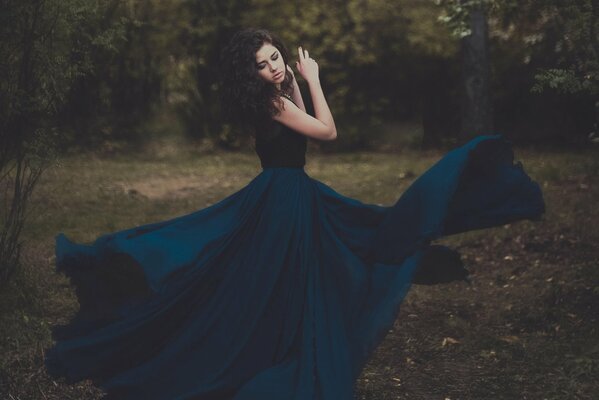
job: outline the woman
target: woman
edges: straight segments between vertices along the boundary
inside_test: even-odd
[[[447,248],[429,244],[440,236],[541,216],[544,208],[540,189],[513,160],[509,145],[499,137],[480,137],[449,153],[411,185],[395,205],[388,207],[365,204],[343,196],[304,173],[306,139],[334,140],[338,133],[320,85],[317,65],[306,50],[298,47],[297,69],[309,86],[316,117],[307,114],[283,45],[266,31],[249,29],[236,34],[223,52],[223,100],[229,117],[255,135],[256,147],[263,169],[247,186],[212,206],[181,217],[102,236],[89,246],[72,243],[61,234],[56,238],[57,268],[69,275],[76,286],[81,309],[68,326],[55,330],[57,345],[47,352],[46,364],[52,376],[64,376],[70,382],[88,378],[104,389],[109,399],[311,399],[336,400],[353,398],[353,385],[369,355],[394,322],[399,305],[413,281],[432,283],[465,277],[458,256]]]

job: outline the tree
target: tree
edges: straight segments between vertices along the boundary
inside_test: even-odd
[[[219,89],[220,52],[233,32],[243,27],[243,14],[252,12],[248,0],[190,0],[182,6],[183,16],[180,31],[180,40],[185,48],[184,52],[176,61],[183,73],[179,81],[178,91],[182,94],[183,100],[177,103],[177,109],[184,122],[189,135],[195,138],[214,138],[218,144],[224,147],[234,147],[237,143],[237,137],[223,121],[220,110]]]
[[[27,216],[27,204],[32,192],[42,173],[52,160],[57,139],[57,114],[63,105],[75,79],[89,72],[88,65],[73,63],[70,58],[71,52],[78,50],[76,33],[78,24],[83,23],[95,13],[86,0],[6,0],[3,5],[0,21],[0,68],[0,186],[3,207],[0,211],[0,284],[6,282],[15,271],[19,263],[22,244],[20,235]]]
[[[140,129],[145,120],[164,99],[165,81],[169,72],[171,56],[181,51],[176,38],[178,31],[173,25],[180,16],[176,13],[181,9],[179,2],[152,0],[103,0],[89,3],[85,5],[90,12],[86,19],[72,25],[74,47],[68,56],[71,63],[86,67],[90,73],[76,77],[67,95],[67,101],[60,114],[65,127],[69,128],[71,141],[86,146],[108,144],[117,141],[136,141],[144,134]]]
[[[478,135],[493,133],[493,114],[491,98],[490,65],[487,13],[494,0],[446,0],[438,2],[444,6],[445,12],[441,19],[451,27],[454,35],[460,38],[461,44],[461,62],[462,66],[461,85],[461,119],[460,135],[462,139],[468,139]]]
[[[186,77],[181,79],[181,99],[179,108],[191,133],[196,137],[216,137],[221,144],[234,145],[236,138],[220,121],[217,98],[218,51],[235,30],[249,26],[265,28],[280,36],[290,48],[292,58],[297,57],[295,45],[306,46],[319,62],[322,82],[330,105],[343,133],[339,141],[325,144],[328,149],[353,149],[367,146],[380,129],[384,119],[413,118],[419,114],[425,97],[435,99],[436,71],[445,67],[444,63],[455,50],[455,40],[449,37],[446,28],[436,22],[437,10],[434,4],[417,0],[403,0],[393,3],[383,0],[338,0],[283,2],[271,0],[194,0],[185,3],[181,41],[189,49],[187,54],[176,61]],[[435,64],[435,68],[426,68],[430,61]]]
[[[561,94],[572,95],[580,94],[589,95],[594,103],[595,111],[595,118],[594,131],[595,137],[599,132],[599,0],[583,0],[567,1],[553,0],[545,3],[545,14],[553,25],[563,33],[562,37],[554,48],[555,52],[552,62],[552,66],[540,69],[535,77],[536,83],[531,90],[539,93],[550,90],[556,91]]]

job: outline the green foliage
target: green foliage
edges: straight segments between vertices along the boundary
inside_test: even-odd
[[[221,120],[218,97],[218,58],[221,48],[234,31],[247,26],[265,27],[283,38],[296,60],[296,45],[303,44],[320,63],[323,86],[349,147],[366,145],[372,132],[378,130],[379,122],[390,117],[412,117],[417,113],[421,100],[419,91],[402,87],[407,81],[411,87],[421,86],[429,79],[427,70],[419,67],[429,60],[450,58],[455,51],[455,40],[449,36],[446,27],[437,23],[437,9],[433,3],[414,0],[403,0],[393,3],[377,0],[275,2],[271,0],[200,0],[176,1],[140,0],[134,1],[101,0],[94,2],[63,2],[63,9],[70,14],[64,21],[64,34],[51,53],[61,58],[65,67],[53,75],[60,81],[61,72],[68,73],[69,90],[61,92],[60,123],[68,135],[67,142],[97,146],[117,140],[135,140],[143,137],[144,121],[161,107],[175,107],[192,137],[210,137],[227,146],[235,146],[237,138]]]
[[[543,12],[548,24],[561,32],[561,38],[557,40],[554,47],[553,68],[543,68],[535,75],[536,83],[532,91],[540,92],[546,89],[553,89],[561,93],[586,93],[594,96],[599,94],[599,4],[592,0],[579,0],[566,2],[558,0],[548,1]]]
[[[180,115],[184,116],[189,132],[196,137],[216,137],[219,142],[229,145],[235,143],[235,137],[220,123],[217,96],[218,91],[217,80],[219,50],[234,31],[246,26],[263,27],[280,36],[289,48],[292,58],[291,65],[294,69],[298,44],[306,47],[319,63],[321,79],[328,100],[342,133],[336,148],[351,148],[367,146],[374,132],[378,131],[382,120],[391,116],[397,117],[397,108],[411,95],[397,89],[401,82],[409,79],[415,82],[428,79],[424,70],[418,67],[423,58],[448,58],[455,52],[455,40],[448,35],[445,27],[436,23],[437,10],[433,3],[411,0],[392,2],[380,0],[353,0],[341,2],[336,0],[284,2],[269,0],[229,0],[225,1],[189,1],[184,5],[189,23],[183,25],[181,36],[186,40],[190,53],[176,61],[184,72],[177,81],[183,95],[179,104]],[[411,98],[407,101],[418,103],[419,98]],[[302,87],[301,77],[296,75]]]
[[[535,83],[531,87],[533,92],[540,93],[546,89],[553,89],[561,93],[587,93],[595,96],[599,91],[599,4],[592,0],[550,0],[542,2],[531,0],[516,2],[512,0],[493,0],[487,2],[491,5],[489,13],[492,27],[491,34],[501,41],[509,42],[511,48],[524,63],[531,64],[538,60],[539,67],[534,76]],[[447,0],[453,2],[457,0]]]
[[[218,79],[220,51],[231,33],[243,27],[241,21],[243,13],[248,11],[249,2],[244,0],[191,0],[184,3],[181,8],[182,18],[178,23],[179,35],[185,49],[175,62],[178,67],[176,77],[173,81],[173,91],[181,95],[175,101],[177,111],[182,118],[189,135],[195,138],[211,138],[224,147],[235,147],[237,143],[237,136],[231,132],[230,127],[222,122],[220,109]]]
[[[2,200],[0,215],[0,284],[6,283],[19,265],[22,244],[20,236],[25,221],[28,200],[42,172],[52,158],[54,139],[50,121],[68,88],[70,78],[75,72],[61,54],[53,51],[59,37],[65,33],[63,23],[69,14],[69,10],[56,2],[44,1],[10,1],[5,3],[0,18],[0,36],[4,38],[0,45],[0,157],[0,184]]]
[[[0,96],[0,119],[20,108],[23,115],[31,115],[33,110],[54,110],[66,144],[78,143],[95,148],[120,141],[134,142],[147,137],[147,121],[155,114],[175,108],[190,137],[209,138],[226,147],[236,147],[239,137],[222,123],[219,106],[218,59],[221,48],[234,31],[247,26],[264,27],[279,35],[290,48],[294,66],[297,45],[305,46],[319,63],[323,85],[340,130],[339,148],[367,147],[382,122],[397,120],[418,120],[426,111],[429,119],[445,119],[456,110],[455,84],[459,71],[456,55],[460,38],[470,33],[467,26],[470,10],[482,7],[487,11],[491,40],[492,72],[495,80],[493,95],[500,119],[523,113],[535,98],[546,98],[552,95],[540,91],[597,95],[597,13],[591,0],[550,0],[542,2],[531,0],[398,0],[394,2],[383,0],[302,0],[291,2],[267,0],[112,0],[7,1],[0,18],[2,34],[7,38],[0,46],[1,72],[5,77]],[[17,65],[24,36],[18,40],[16,21],[22,21],[37,4],[44,13],[55,15],[51,42],[39,40],[36,63],[45,67],[43,73],[34,73],[27,85],[37,88],[39,96],[16,94],[17,69],[3,71],[4,65]],[[535,96],[521,93],[531,88],[536,91]],[[309,103],[308,93],[304,91],[305,100]]]
[[[549,69],[540,71],[535,77],[537,82],[532,88],[533,92],[541,93],[545,88],[553,89],[563,93],[573,94],[581,92],[589,92],[593,94],[599,93],[599,82],[598,75],[591,75],[589,74],[583,77],[579,77],[576,70],[552,69]]]
[[[72,62],[88,69],[91,73],[78,76],[68,96],[68,101],[62,112],[64,124],[70,128],[71,140],[82,144],[95,145],[114,140],[126,139],[131,140],[138,139],[144,132],[140,129],[143,122],[165,95],[164,81],[168,73],[171,55],[180,51],[174,38],[176,31],[170,27],[178,17],[172,4],[154,0],[123,2],[115,0],[103,0],[90,5],[73,24],[72,29],[77,45],[68,56]]]
[[[71,44],[71,20],[77,18],[78,10],[83,1],[15,1],[4,2],[3,11],[0,15],[0,35],[4,39],[0,42],[1,104],[0,119],[3,129],[3,136],[16,133],[6,131],[11,123],[20,118],[28,121],[27,125],[35,125],[30,118],[31,114],[40,117],[54,113],[60,105],[69,89],[73,78],[86,72],[85,66],[72,63],[67,52]]]
[[[594,0],[550,0],[541,2],[533,0],[435,0],[441,8],[440,20],[445,22],[455,37],[461,38],[470,34],[467,27],[470,10],[479,6],[484,9],[488,18],[492,62],[493,90],[496,118],[500,129],[512,131],[519,130],[521,135],[532,137],[539,135],[563,135],[572,139],[585,137],[598,114],[599,103],[595,103],[599,85],[599,24],[599,4]],[[525,129],[530,124],[545,132],[533,132]]]
[[[496,0],[435,0],[436,4],[442,7],[438,20],[446,24],[451,31],[452,35],[460,39],[464,37],[468,36],[472,33],[470,27],[469,20],[470,14],[473,9],[480,9],[487,10],[494,6],[497,6],[500,1]]]

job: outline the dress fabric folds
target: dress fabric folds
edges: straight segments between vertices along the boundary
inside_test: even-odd
[[[280,126],[276,147],[257,143],[263,169],[249,184],[214,205],[183,216],[101,236],[91,244],[76,244],[60,233],[56,239],[56,268],[70,277],[82,307],[68,325],[54,328],[55,345],[45,353],[47,372],[70,383],[89,378],[106,392],[106,399],[129,399],[334,400],[353,399],[353,385],[372,351],[392,326],[421,259],[435,238],[464,231],[500,225],[517,220],[538,218],[545,211],[541,190],[514,161],[509,143],[499,136],[479,137],[450,152],[415,181],[392,207],[367,204],[344,196],[306,174],[303,168],[305,145],[294,132]],[[264,152],[294,152],[295,166],[273,166]]]

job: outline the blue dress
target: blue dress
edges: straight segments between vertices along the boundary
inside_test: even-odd
[[[185,400],[233,399],[238,400],[350,400],[353,396],[353,386],[370,354],[393,324],[401,302],[414,280],[431,283],[459,279],[464,268],[455,266],[455,252],[430,242],[444,235],[503,224],[517,220],[538,218],[545,211],[541,190],[514,161],[510,145],[500,136],[479,137],[452,151],[419,177],[392,207],[367,204],[341,195],[304,172],[306,137],[274,122],[270,130],[256,136],[256,149],[264,169],[243,188],[214,205],[183,216],[101,236],[90,245],[73,243],[60,233],[56,239],[56,268],[70,277],[82,307],[67,326],[54,328],[55,345],[45,353],[47,370],[54,378],[63,377],[70,383],[89,378],[106,392],[106,399]]]

